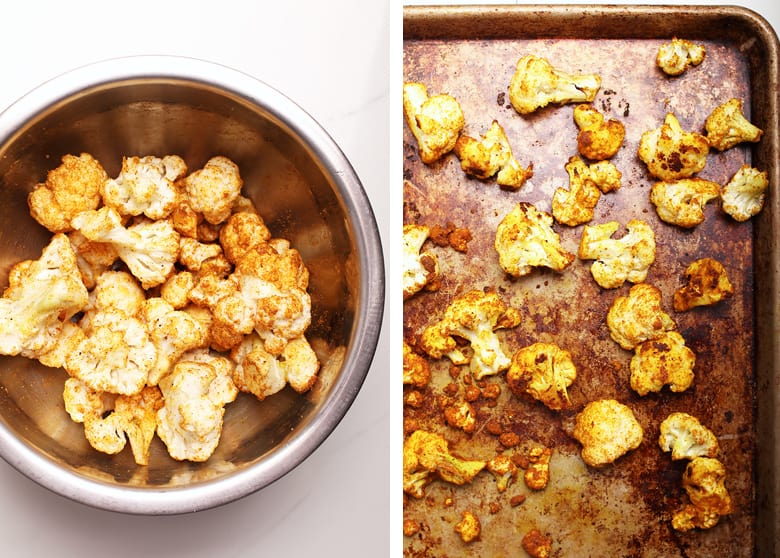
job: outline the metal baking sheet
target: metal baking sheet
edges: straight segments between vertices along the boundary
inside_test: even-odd
[[[467,177],[452,153],[430,166],[420,162],[416,141],[404,123],[404,223],[463,227],[473,234],[466,253],[428,243],[424,248],[438,256],[443,274],[439,290],[421,293],[404,302],[404,339],[414,346],[424,327],[439,315],[454,296],[469,289],[495,288],[504,300],[520,309],[524,320],[517,328],[499,331],[502,344],[509,354],[535,341],[551,341],[571,351],[579,376],[569,390],[572,407],[558,413],[511,395],[503,377],[489,377],[483,383],[500,385],[500,398],[475,400],[478,428],[471,435],[445,425],[439,403],[443,397],[459,398],[468,370],[453,370],[447,360],[430,360],[434,378],[424,391],[426,405],[404,408],[405,432],[421,426],[444,434],[453,452],[465,458],[488,459],[499,452],[520,453],[537,444],[553,448],[547,489],[529,491],[520,480],[499,494],[492,474],[484,472],[462,488],[438,481],[428,485],[424,499],[404,498],[404,518],[419,526],[419,532],[403,538],[405,557],[522,556],[521,537],[533,527],[552,537],[552,556],[774,556],[780,547],[779,413],[778,332],[778,42],[772,28],[757,14],[738,7],[630,6],[405,7],[403,80],[424,82],[431,94],[451,93],[463,107],[467,134],[479,138],[495,118],[505,129],[516,158],[523,166],[533,162],[533,178],[517,192],[499,188],[494,181]],[[628,385],[630,352],[621,349],[610,339],[604,318],[611,302],[628,291],[630,284],[615,290],[600,289],[590,276],[589,263],[577,260],[563,273],[540,269],[519,280],[509,280],[499,268],[493,242],[497,223],[520,200],[549,212],[553,190],[569,185],[564,165],[577,149],[571,105],[553,106],[523,118],[509,104],[507,88],[519,57],[533,53],[568,71],[600,74],[603,83],[593,105],[606,116],[622,120],[627,131],[623,147],[612,160],[623,175],[622,188],[601,197],[592,223],[642,218],[654,228],[657,244],[656,259],[646,281],[661,288],[665,307],[697,357],[694,386],[683,393],[635,394]],[[714,202],[707,205],[705,222],[690,231],[661,223],[648,199],[652,180],[635,152],[642,132],[659,126],[667,112],[674,112],[685,129],[700,131],[711,109],[732,97],[742,98],[749,119],[765,131],[760,142],[710,154],[701,177],[724,184],[743,163],[768,171],[771,191],[763,212],[749,222],[736,224]],[[681,533],[671,529],[671,516],[687,501],[680,480],[685,463],[675,462],[657,446],[660,421],[673,410],[693,413],[717,435],[734,511],[711,529]],[[645,431],[639,448],[600,470],[585,466],[571,432],[575,415],[590,400],[610,397],[630,405]],[[723,262],[736,289],[733,298],[718,305],[683,313],[672,312],[671,299],[689,262],[706,255]],[[657,48],[675,36],[706,45],[706,62],[676,78],[665,77],[654,65]],[[481,520],[481,539],[466,545],[453,528],[467,509]],[[554,225],[565,248],[576,254],[582,227]],[[521,443],[506,450],[486,425],[495,420]],[[522,505],[509,503],[518,494],[526,495]]]

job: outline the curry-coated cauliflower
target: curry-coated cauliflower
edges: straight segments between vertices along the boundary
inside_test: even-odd
[[[529,114],[549,104],[582,103],[593,101],[601,86],[601,79],[599,75],[582,73],[580,74],[568,73],[555,67],[545,58],[527,54],[519,59],[509,85],[509,94],[510,102],[517,112],[523,115]]]
[[[565,250],[561,244],[560,237],[553,229],[553,216],[526,202],[519,202],[502,220],[497,228],[494,246],[499,256],[499,264],[506,273],[515,277],[519,277],[530,274],[535,267],[547,267],[557,271],[562,271],[574,261],[575,255]]]
[[[510,484],[516,480],[519,470],[510,456],[502,453],[495,456],[487,461],[486,466],[487,470],[494,475],[498,492],[502,492],[506,491]]]
[[[706,54],[706,48],[702,45],[698,45],[688,40],[680,39],[675,37],[669,42],[665,43],[660,46],[656,56],[656,64],[666,74],[672,76],[678,76],[691,66],[696,66],[700,64],[704,61]]]
[[[569,226],[575,226],[591,221],[594,216],[594,210],[601,196],[601,191],[590,177],[587,165],[577,156],[572,156],[564,167],[569,175],[569,189],[557,188],[553,194],[552,203],[552,215],[557,222]]]
[[[240,195],[243,183],[238,166],[231,160],[223,156],[216,156],[209,159],[202,168],[195,171],[183,178],[181,183],[190,206],[194,211],[202,215],[207,222],[213,224],[219,224],[226,220],[232,213],[233,206]]]
[[[446,406],[443,410],[444,417],[446,422],[450,427],[459,429],[469,434],[474,433],[477,423],[476,416],[476,412],[473,406],[467,401],[459,401]]]
[[[673,298],[673,307],[675,311],[680,312],[686,311],[695,307],[712,305],[733,295],[734,289],[722,264],[713,258],[701,258],[691,263],[686,269],[684,274],[685,284],[675,291]]]
[[[693,351],[685,345],[685,339],[676,331],[668,331],[657,338],[643,342],[636,346],[634,354],[630,362],[630,387],[642,397],[650,392],[660,392],[663,387],[668,385],[672,392],[683,392],[692,385],[694,377],[695,355]]]
[[[109,270],[119,258],[117,251],[111,244],[91,241],[78,231],[74,230],[67,235],[76,254],[78,266],[85,286],[89,290],[94,288],[97,278],[101,274],[105,271]]]
[[[623,143],[625,136],[625,128],[621,121],[614,119],[606,119],[596,108],[589,104],[580,104],[575,107],[573,113],[573,119],[579,130],[577,138],[578,152],[587,159],[599,161],[611,158],[617,153]]]
[[[261,216],[252,212],[241,211],[231,215],[221,228],[219,235],[219,242],[225,256],[230,263],[235,264],[243,258],[246,253],[258,247],[266,244],[272,236]]]
[[[730,514],[733,510],[732,500],[725,484],[726,472],[724,465],[717,459],[709,457],[697,457],[689,462],[683,474],[682,484],[691,502],[673,515],[672,522],[673,528],[679,531],[688,531],[695,528],[706,529],[714,527],[718,522],[721,516]]]
[[[465,125],[465,119],[459,103],[452,95],[444,93],[429,96],[426,85],[416,82],[405,82],[402,91],[404,113],[410,130],[418,142],[418,147],[421,160],[427,164],[431,164],[450,152],[454,148],[461,131]]]
[[[622,237],[617,239],[611,238],[620,225],[615,221],[583,227],[578,253],[579,258],[585,260],[595,260],[591,266],[590,271],[594,279],[602,288],[609,289],[620,287],[627,281],[634,283],[642,283],[646,278],[649,268],[655,262],[655,236],[651,227],[643,220],[633,219],[626,224],[627,233]]]
[[[54,235],[37,260],[25,260],[14,265],[9,272],[9,283],[0,300],[0,355],[20,355],[30,358],[37,358],[53,348],[66,322],[87,306],[89,299],[88,292],[82,281],[75,254],[70,242],[65,234],[59,233]]]
[[[646,283],[640,283],[632,286],[627,296],[621,296],[615,299],[609,309],[607,316],[607,324],[611,338],[626,350],[632,350],[642,342],[659,338],[666,332],[675,329],[676,325],[673,319],[663,310],[661,292],[656,286]]]
[[[402,283],[404,301],[424,289],[435,290],[437,285],[437,280],[439,276],[439,266],[437,257],[430,252],[422,251],[422,247],[430,235],[430,228],[424,225],[404,224],[403,232],[402,266],[403,270]]]
[[[707,203],[719,197],[720,193],[720,185],[714,182],[697,177],[656,182],[651,188],[650,201],[654,205],[659,218],[664,222],[684,228],[692,228],[703,222],[705,218],[704,210]]]
[[[506,374],[506,379],[510,390],[518,396],[526,394],[541,402],[551,410],[560,410],[568,407],[570,403],[567,389],[577,377],[576,368],[569,352],[552,343],[538,342],[520,349],[514,353],[511,365]]]
[[[671,452],[672,460],[691,459],[698,457],[716,457],[719,448],[716,436],[695,417],[683,412],[673,412],[662,421],[660,426],[659,445],[663,452]]]
[[[431,379],[431,373],[430,366],[426,358],[415,352],[409,344],[404,340],[403,343],[403,362],[402,366],[403,370],[403,384],[412,386],[419,389],[425,388],[429,383]]]
[[[112,207],[122,216],[132,216],[145,215],[151,219],[160,219],[168,217],[180,202],[180,192],[175,182],[187,174],[187,166],[183,159],[175,154],[161,157],[151,156],[141,156],[123,157],[121,172],[115,179],[106,180],[101,189],[102,198],[105,205]]]
[[[741,222],[746,221],[761,211],[764,205],[769,184],[766,171],[761,171],[748,165],[743,165],[720,191],[722,209],[735,220]]]
[[[515,190],[519,189],[525,182],[533,176],[533,168],[531,164],[525,170],[514,156],[510,145],[503,128],[498,122],[494,120],[482,139],[478,140],[462,133],[455,144],[453,151],[460,160],[462,170],[468,174],[481,179],[485,179],[495,176],[498,185]]]
[[[176,364],[171,372],[160,381],[159,385],[165,404],[157,411],[157,434],[165,444],[172,459],[199,462],[207,460],[214,452],[221,436],[225,405],[235,400],[239,392],[232,380],[233,364],[229,359],[203,348],[186,353]]]
[[[101,202],[100,191],[104,183],[109,177],[100,163],[88,153],[83,153],[78,156],[68,154],[63,156],[61,164],[49,172],[45,181],[35,186],[28,196],[28,205],[33,218],[53,233],[72,231],[71,220],[82,211],[97,209]]]
[[[550,463],[553,451],[552,448],[544,447],[534,447],[527,453],[528,465],[525,470],[524,475],[524,481],[526,486],[532,490],[542,490],[547,487],[550,479]]]
[[[758,142],[763,135],[763,131],[748,120],[745,116],[743,110],[742,99],[733,98],[715,108],[705,121],[706,137],[711,147],[719,151],[723,151],[744,142]]]
[[[643,439],[643,429],[635,417],[633,411],[627,406],[613,399],[605,399],[590,402],[585,407],[576,417],[573,433],[574,438],[579,441],[582,446],[581,453],[582,458],[589,466],[600,467],[613,462],[620,457],[639,446]]]
[[[668,181],[690,177],[703,169],[706,163],[710,147],[706,137],[695,132],[684,131],[675,115],[671,112],[666,114],[663,124],[658,128],[646,131],[642,134],[637,152],[639,157],[646,165],[651,175],[661,180]]]
[[[461,365],[470,363],[471,374],[477,379],[496,374],[510,367],[511,361],[502,348],[495,329],[516,327],[520,322],[520,315],[516,309],[505,304],[496,293],[471,290],[457,297],[448,305],[442,318],[427,326],[421,335],[420,348],[433,358],[448,357],[454,364]],[[455,338],[462,338],[469,342],[473,355],[468,355]]]
[[[464,510],[461,514],[461,519],[454,527],[455,532],[459,534],[463,542],[467,544],[479,540],[481,533],[481,523],[478,516],[474,513],[468,510]]]

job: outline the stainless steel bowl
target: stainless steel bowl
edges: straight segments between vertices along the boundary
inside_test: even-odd
[[[273,88],[243,73],[212,63],[181,57],[142,56],[104,61],[68,72],[38,87],[0,114],[0,284],[6,285],[10,267],[19,260],[38,257],[51,235],[29,216],[26,195],[66,153],[89,152],[98,158],[112,177],[119,173],[122,155],[180,154],[194,170],[215,154],[227,155],[240,166],[247,196],[252,197],[273,234],[287,238],[300,251],[311,273],[312,324],[307,334],[323,365],[317,385],[305,397],[286,390],[261,402],[244,394],[227,407],[221,443],[212,458],[201,464],[173,461],[158,438],[153,444],[149,467],[136,466],[128,449],[114,457],[95,452],[85,440],[82,426],[69,420],[60,397],[66,374],[21,357],[0,357],[0,456],[30,479],[66,497],[99,508],[136,514],[174,514],[214,507],[250,494],[283,476],[311,454],[335,428],[353,402],[367,374],[377,345],[384,306],[384,269],[380,239],[372,209],[355,171],[330,137],[307,113]]]

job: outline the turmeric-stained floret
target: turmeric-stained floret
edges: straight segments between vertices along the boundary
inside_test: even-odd
[[[444,408],[444,416],[447,423],[451,427],[459,429],[470,434],[474,432],[477,424],[476,419],[476,412],[472,405],[466,401],[460,401]]]
[[[577,415],[573,435],[582,445],[581,456],[588,465],[598,467],[611,463],[640,445],[643,439],[643,430],[640,424],[629,407],[613,399],[605,399],[591,402]]]
[[[607,315],[607,323],[611,337],[624,349],[632,350],[642,342],[659,338],[666,332],[675,329],[676,325],[674,321],[663,309],[661,303],[661,292],[656,286],[645,283],[640,283],[631,287],[628,295],[618,297],[611,305]]]
[[[615,221],[584,227],[582,233],[577,256],[584,260],[595,260],[589,269],[595,281],[603,288],[610,289],[622,286],[624,282],[641,283],[646,279],[649,268],[655,261],[655,236],[651,227],[642,220],[632,219],[626,225],[627,233],[617,240],[611,237],[619,228],[619,223]]]
[[[735,98],[731,99],[715,108],[705,121],[706,136],[710,146],[720,151],[724,151],[744,142],[758,142],[763,134],[763,130],[752,124],[744,115],[742,100]]]
[[[220,244],[225,255],[230,263],[235,264],[243,258],[246,253],[268,242],[271,238],[271,234],[262,218],[257,213],[242,211],[233,214],[222,227],[219,234]]]
[[[481,524],[477,515],[470,511],[467,510],[462,512],[460,521],[455,525],[454,529],[460,536],[463,542],[468,544],[477,540],[480,538],[481,530]]]
[[[695,417],[683,412],[674,412],[667,416],[660,425],[659,445],[664,452],[671,452],[672,460],[691,459],[698,457],[716,457],[719,448],[716,436]]]
[[[511,457],[505,454],[499,454],[487,461],[487,470],[495,476],[497,492],[504,492],[517,477],[518,473],[518,468],[513,461]]]
[[[766,171],[761,171],[748,165],[743,165],[720,191],[722,209],[736,221],[744,222],[760,212],[763,208],[769,183]]]
[[[445,93],[429,96],[425,85],[417,82],[408,82],[403,85],[403,106],[408,126],[417,141],[421,160],[427,164],[433,163],[448,153],[453,149],[462,129],[465,125],[464,115],[459,103],[453,96]]]
[[[682,39],[674,37],[670,42],[662,44],[659,48],[656,58],[656,64],[666,74],[672,76],[678,76],[685,72],[690,66],[696,66],[700,64],[704,61],[706,54],[706,48],[702,45],[698,45],[688,40]]]
[[[517,395],[527,394],[539,401],[552,410],[560,410],[569,406],[570,402],[567,389],[576,378],[577,372],[570,353],[554,344],[539,342],[517,350],[512,358],[512,363],[506,374],[506,379],[511,391]]]
[[[231,160],[223,156],[215,156],[208,160],[203,167],[186,176],[181,182],[191,208],[202,216],[208,223],[215,224],[222,223],[231,215],[233,206],[240,195],[243,182],[237,165]]]
[[[587,166],[578,156],[574,156],[566,163],[565,168],[569,176],[569,190],[562,188],[556,188],[552,200],[552,215],[558,223],[570,226],[576,226],[587,222],[593,219],[595,208],[601,196],[601,192],[594,181],[590,179]]]
[[[521,114],[525,115],[551,104],[580,103],[593,101],[601,85],[600,75],[583,73],[579,74],[569,73],[554,67],[547,59],[533,55],[525,55],[518,60],[515,71],[509,85],[509,95],[512,106]]]
[[[673,528],[680,531],[687,531],[695,528],[702,529],[708,529],[714,527],[718,522],[721,516],[732,513],[733,507],[730,495],[725,485],[726,471],[722,463],[717,459],[708,457],[697,457],[689,462],[683,474],[682,484],[691,502],[674,514],[672,521]]]
[[[654,183],[651,189],[650,200],[653,204],[660,219],[667,223],[685,228],[692,228],[703,222],[705,218],[704,210],[707,203],[719,197],[720,193],[720,185],[714,182],[696,177]]]
[[[478,140],[469,136],[461,134],[454,147],[454,152],[460,160],[461,166],[464,172],[481,179],[487,179],[496,175],[497,185],[516,190],[533,175],[532,165],[524,170],[514,156],[510,145],[503,128],[498,122],[494,120],[482,139]]]
[[[680,312],[689,310],[695,307],[713,305],[733,295],[734,289],[722,264],[713,258],[701,258],[691,263],[686,269],[684,274],[685,284],[674,293],[673,300],[673,310]]]
[[[439,267],[438,260],[434,254],[422,250],[424,244],[430,234],[430,229],[424,225],[406,224],[403,228],[403,248],[402,253],[403,281],[403,295],[404,301],[426,288],[435,289],[439,273]]]
[[[636,346],[634,354],[630,362],[630,384],[632,389],[642,396],[650,392],[659,392],[667,384],[672,392],[683,392],[692,385],[694,377],[695,355],[693,351],[685,345],[685,339],[676,331],[669,331],[657,338],[643,342]]]
[[[129,216],[145,215],[151,219],[159,219],[168,217],[180,202],[180,192],[175,182],[187,174],[187,166],[183,159],[175,155],[169,155],[164,157],[144,156],[123,157],[121,173],[116,178],[105,181],[101,189],[101,193],[104,203],[113,208],[122,215]]]
[[[531,558],[547,558],[551,555],[552,549],[552,539],[542,533],[538,529],[534,528],[527,532],[523,537],[521,541],[521,545]]]
[[[412,386],[419,389],[424,388],[429,384],[431,377],[430,365],[425,357],[416,353],[408,343],[404,340],[403,345],[403,384]]]
[[[641,137],[638,149],[638,157],[646,164],[650,174],[661,180],[667,181],[690,177],[700,171],[705,167],[710,147],[706,137],[695,132],[684,131],[675,115],[671,113],[667,113],[662,125],[658,128],[644,132]]]
[[[524,473],[524,481],[527,487],[532,490],[542,490],[547,487],[550,479],[550,462],[553,452],[552,448],[542,447],[535,447],[530,450],[528,457],[529,464]]]
[[[625,136],[625,128],[621,121],[614,119],[606,119],[596,108],[589,104],[580,104],[575,107],[573,113],[574,122],[579,128],[577,139],[578,150],[581,155],[589,159],[598,161],[608,159],[615,155],[623,143]]]

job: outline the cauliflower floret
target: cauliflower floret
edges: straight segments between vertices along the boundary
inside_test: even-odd
[[[151,221],[144,218],[127,228],[123,225],[121,216],[111,207],[104,207],[98,210],[81,212],[72,221],[72,226],[91,241],[111,244],[136,278],[140,280],[144,290],[162,284],[173,271],[179,252],[179,235],[174,229],[172,223],[168,220]]]
[[[133,157],[123,157],[121,171],[117,178],[106,180],[101,189],[101,194],[105,204],[115,209],[120,215],[131,216],[145,215],[151,219],[160,219],[168,217],[179,203],[180,193],[175,182],[187,174],[187,166],[183,159],[176,155],[169,155],[161,158],[155,156]]]
[[[112,455],[120,452],[129,440],[135,462],[139,465],[148,465],[150,446],[157,427],[157,412],[163,405],[162,393],[155,387],[145,387],[140,393],[130,396],[113,396],[93,390],[77,378],[68,378],[65,383],[63,397],[66,410],[74,422],[84,423],[85,436],[94,449]]]
[[[601,191],[589,177],[587,165],[577,156],[570,158],[565,167],[569,177],[569,190],[562,188],[556,188],[552,200],[552,215],[558,223],[570,226],[576,226],[592,220],[594,216],[594,210],[601,196]]]
[[[478,140],[466,135],[460,135],[454,147],[454,152],[459,159],[463,171],[480,179],[486,179],[496,175],[497,184],[515,190],[519,189],[525,181],[533,176],[532,164],[528,169],[524,169],[514,157],[503,127],[494,120],[482,139]]]
[[[520,323],[519,311],[504,304],[496,293],[472,290],[454,299],[447,308],[442,319],[426,327],[421,337],[421,349],[434,358],[448,357],[453,363],[458,365],[470,363],[471,374],[477,379],[496,374],[510,367],[511,359],[504,353],[495,329],[514,327]],[[455,337],[467,339],[473,351],[473,355],[469,356],[463,352]]]
[[[448,153],[454,148],[459,135],[465,124],[463,112],[457,100],[449,94],[438,94],[430,97],[424,83],[408,82],[403,84],[403,107],[407,123],[417,141],[421,160],[427,164],[431,164]]]
[[[731,498],[725,485],[726,470],[722,463],[715,458],[705,457],[697,457],[688,463],[683,476],[682,484],[691,502],[673,516],[672,523],[673,528],[680,531],[687,531],[694,528],[707,529],[715,526],[721,516],[729,514],[733,511]]]
[[[426,387],[430,383],[431,375],[430,367],[427,360],[422,356],[414,352],[411,346],[405,340],[403,343],[403,384],[412,386],[419,389]]]
[[[735,220],[741,222],[746,221],[761,211],[765,203],[766,193],[769,184],[766,171],[762,171],[744,164],[722,189],[720,193],[722,209]]]
[[[606,120],[602,114],[594,107],[588,104],[580,104],[575,107],[573,113],[573,119],[579,130],[577,138],[578,150],[580,154],[589,159],[598,161],[608,159],[614,156],[620,148],[625,138],[625,128],[621,121],[614,119]]]
[[[646,165],[650,174],[659,179],[667,181],[690,177],[703,169],[706,164],[707,156],[709,152],[709,143],[705,137],[695,132],[687,132],[683,130],[676,116],[672,113],[667,113],[663,124],[658,128],[646,131],[642,134],[637,152],[639,157]]]
[[[744,115],[742,100],[735,98],[731,99],[715,108],[705,121],[706,138],[711,146],[719,151],[723,151],[743,142],[758,142],[763,134],[763,130],[752,124]]]
[[[591,402],[577,415],[573,432],[573,437],[582,444],[581,456],[588,465],[595,467],[599,467],[613,462],[620,457],[639,446],[643,439],[643,430],[640,424],[629,407],[613,399],[606,399]]]
[[[598,161],[587,166],[587,174],[583,175],[591,181],[600,189],[602,193],[606,193],[618,190],[621,186],[622,174],[612,162],[608,161]]]
[[[553,216],[537,209],[531,203],[519,202],[502,220],[497,228],[494,245],[499,257],[500,266],[507,273],[515,277],[520,277],[529,274],[536,267],[544,266],[561,272],[574,261],[575,255],[562,248],[559,235],[553,230]]]
[[[231,358],[235,364],[232,379],[239,390],[254,394],[260,401],[280,391],[288,384],[298,393],[306,392],[311,388],[316,380],[320,365],[316,355],[304,336],[290,340],[279,355],[272,355],[265,350],[263,341],[254,333],[245,337],[243,341],[231,351]]]
[[[203,168],[195,171],[184,178],[181,182],[192,210],[202,215],[207,222],[213,224],[220,224],[231,216],[233,205],[240,195],[243,183],[238,166],[231,160],[223,156],[215,156],[208,160]]]
[[[228,261],[235,264],[249,251],[268,242],[271,238],[271,234],[261,217],[255,213],[242,211],[233,214],[223,226],[220,231],[219,238],[222,249]]]
[[[81,211],[96,209],[100,204],[100,189],[109,176],[98,161],[88,153],[83,153],[78,156],[64,154],[60,165],[48,173],[46,181],[35,186],[28,196],[28,205],[33,218],[53,233],[68,232],[72,230],[71,221]]]
[[[672,460],[691,459],[698,457],[715,457],[718,452],[718,442],[716,436],[695,417],[683,412],[674,412],[667,416],[660,425],[659,445],[663,452],[671,452]]]
[[[521,541],[521,545],[531,558],[547,558],[551,555],[552,547],[552,539],[549,537],[541,533],[537,528],[532,529],[524,535]]]
[[[445,407],[443,413],[447,424],[453,428],[457,428],[469,434],[475,433],[476,425],[476,412],[472,405],[466,401],[459,402]]]
[[[177,310],[184,308],[190,303],[189,295],[196,284],[196,279],[195,274],[187,270],[172,274],[160,288],[160,296]]]
[[[499,492],[503,492],[508,488],[509,484],[515,480],[518,474],[518,469],[510,457],[504,454],[499,454],[489,460],[486,465],[487,470],[493,474],[496,480],[496,487]]]
[[[229,359],[210,352],[206,349],[198,349],[184,354],[168,375],[161,380],[159,386],[164,398],[164,405],[157,413],[157,433],[167,447],[172,459],[199,462],[206,461],[215,450],[221,436],[225,405],[235,400],[239,391],[232,381],[233,365]]]
[[[558,104],[592,102],[601,86],[601,77],[594,74],[571,74],[558,69],[552,66],[547,59],[528,54],[518,60],[515,72],[511,80],[509,87],[510,102],[517,112],[524,115],[529,114],[551,103]]]
[[[91,241],[78,231],[71,231],[68,235],[77,257],[77,262],[85,287],[89,290],[93,289],[96,283],[97,278],[104,272],[110,269],[119,257],[117,252],[111,244]]]
[[[216,243],[204,243],[192,238],[181,236],[180,241],[179,257],[177,261],[188,270],[193,272],[208,273],[212,273],[223,276],[229,274],[233,269],[233,267],[224,255],[222,247]]]
[[[513,355],[511,365],[506,374],[506,379],[510,390],[518,396],[528,394],[552,410],[562,410],[570,405],[567,389],[577,377],[576,368],[571,358],[570,353],[554,344],[538,342],[520,349]]]
[[[423,225],[408,224],[403,226],[403,249],[402,253],[403,273],[403,300],[407,299],[426,288],[435,290],[439,273],[439,267],[437,257],[429,252],[421,252],[423,245],[430,235],[430,229]]]
[[[657,66],[666,74],[672,76],[676,76],[681,75],[689,66],[696,66],[702,63],[706,54],[706,48],[702,45],[697,45],[690,41],[674,37],[670,42],[662,44],[657,52],[656,61]]]
[[[682,392],[690,387],[694,378],[695,353],[685,345],[685,339],[676,331],[669,331],[655,339],[646,341],[636,346],[634,354],[630,362],[630,384],[632,389],[642,396],[650,392],[659,392],[666,384],[672,392]]]
[[[456,524],[454,528],[455,532],[459,534],[463,542],[467,544],[479,540],[481,532],[481,524],[477,515],[470,511],[466,510],[461,513],[461,521]]]
[[[642,342],[659,338],[667,331],[675,329],[676,325],[673,319],[661,308],[661,292],[656,286],[645,283],[640,283],[631,287],[628,296],[620,296],[612,304],[607,315],[607,323],[610,335],[621,347],[627,350],[632,350]]]
[[[695,307],[712,305],[733,295],[734,289],[728,278],[725,268],[718,261],[711,258],[701,258],[691,263],[687,268],[684,275],[686,284],[673,293],[673,310],[680,312],[689,310]]]
[[[626,281],[633,283],[642,283],[646,278],[649,268],[655,262],[655,237],[652,228],[642,220],[631,219],[626,226],[627,232],[622,238],[616,239],[610,238],[618,229],[619,223],[615,221],[591,226],[585,226],[582,232],[578,253],[579,258],[586,260],[595,260],[590,269],[592,276],[599,286],[606,289],[619,288]]]
[[[27,260],[13,265],[9,275],[9,284],[0,299],[0,355],[22,355],[29,358],[35,358],[53,348],[63,328],[64,323],[87,306],[89,299],[88,292],[82,281],[75,253],[70,242],[65,234],[59,233],[54,235],[37,260]]]
[[[486,466],[486,462],[481,460],[463,460],[450,453],[448,441],[439,434],[416,429],[404,442],[403,449],[403,488],[404,492],[415,498],[422,498],[424,494],[424,487],[433,480],[435,476],[447,482],[460,486],[471,482]]]
[[[549,466],[551,458],[553,452],[552,448],[540,447],[536,447],[530,450],[528,457],[529,464],[524,473],[524,481],[527,487],[532,490],[543,490],[549,482],[550,476],[550,470]]]
[[[657,182],[651,187],[650,200],[653,204],[660,219],[664,222],[686,228],[693,228],[705,220],[704,209],[707,203],[720,195],[720,187],[717,183],[697,177]]]

